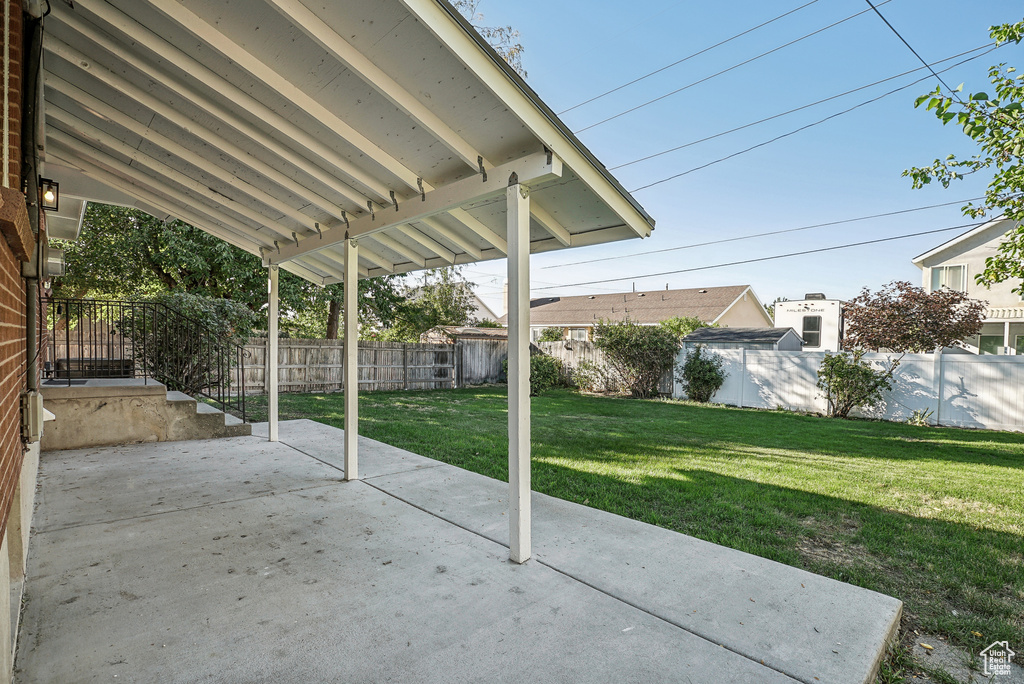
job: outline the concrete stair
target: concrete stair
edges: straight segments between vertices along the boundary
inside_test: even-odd
[[[196,436],[183,437],[183,439],[208,439],[226,437],[249,436],[252,432],[250,424],[207,403],[198,401],[194,398],[184,393],[176,391],[167,391],[167,398],[168,406],[173,410],[181,413],[185,422],[194,425]],[[187,430],[186,424],[178,429]]]
[[[88,379],[70,386],[56,382],[44,382],[41,387],[45,407],[57,417],[45,425],[42,443],[42,451],[137,443],[211,439],[251,435],[251,425],[181,392],[168,391],[164,385],[153,380],[131,379]]]

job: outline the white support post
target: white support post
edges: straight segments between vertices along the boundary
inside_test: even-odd
[[[1010,330],[1010,322],[1005,320],[1004,325],[1004,348],[1003,352],[1005,355],[1009,355],[1014,352],[1011,351]]]
[[[530,300],[529,258],[530,254],[530,202],[526,189],[519,184],[518,177],[513,173],[506,191],[507,213],[508,271],[508,396],[510,557],[513,562],[524,563],[531,557],[531,431],[529,328]]]
[[[358,278],[358,247],[353,240],[349,239],[344,242],[343,344],[344,358],[343,368],[344,380],[344,467],[345,481],[359,480],[358,469],[358,312],[357,298]]]
[[[277,266],[270,266],[268,284],[268,336],[266,349],[267,359],[267,375],[265,382],[268,395],[268,403],[269,441],[278,442],[278,335],[279,311],[278,292],[279,270]]]

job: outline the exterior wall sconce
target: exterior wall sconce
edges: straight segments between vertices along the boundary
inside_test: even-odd
[[[41,206],[43,210],[57,211],[59,204],[59,183],[50,179],[40,178],[39,185],[41,193]]]

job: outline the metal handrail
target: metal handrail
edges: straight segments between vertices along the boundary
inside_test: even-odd
[[[234,410],[246,421],[246,402],[244,360],[247,353],[241,344],[216,332],[202,322],[161,302],[56,298],[42,298],[45,315],[40,316],[40,332],[48,335],[43,370],[44,377],[50,380],[66,380],[69,386],[76,380],[99,378],[151,378],[174,390],[213,401],[224,411]]]

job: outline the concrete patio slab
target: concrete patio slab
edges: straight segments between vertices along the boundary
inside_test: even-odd
[[[535,494],[535,560],[520,567],[507,561],[504,484],[368,440],[360,458],[368,479],[340,483],[340,431],[304,421],[281,423],[282,442],[273,444],[254,437],[44,453],[40,470],[41,496],[30,561],[23,635],[17,661],[17,682],[103,682],[519,681],[862,682],[886,636],[879,627],[898,601],[676,534]],[[827,641],[857,629],[876,632],[826,649],[801,632],[809,624]]]

